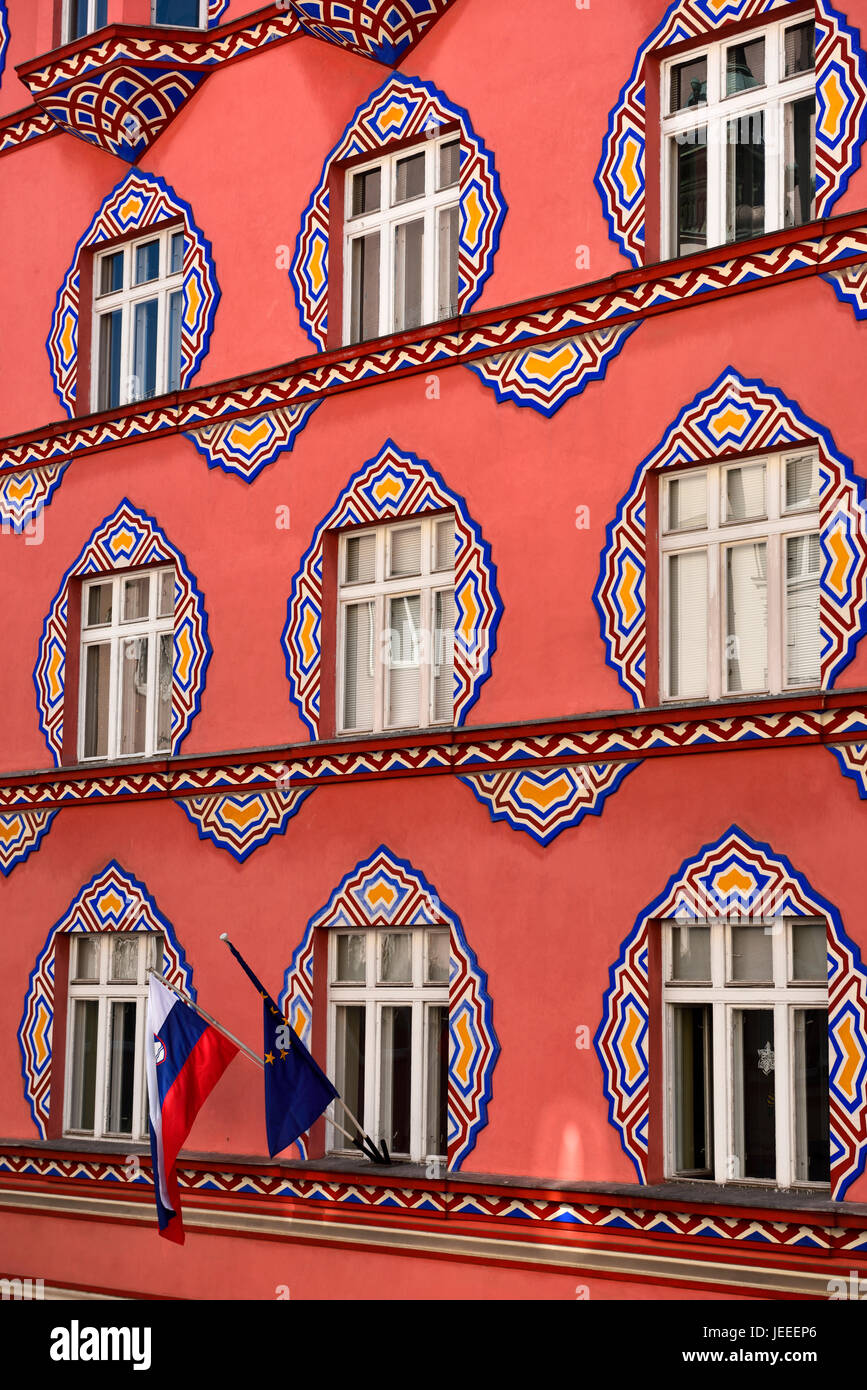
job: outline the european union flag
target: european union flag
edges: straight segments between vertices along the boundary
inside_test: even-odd
[[[265,1099],[266,1125],[269,1154],[273,1157],[293,1143],[310,1128],[339,1093],[305,1047],[301,1039],[283,1016],[273,1000],[230,941],[226,938],[227,945],[263,998]]]

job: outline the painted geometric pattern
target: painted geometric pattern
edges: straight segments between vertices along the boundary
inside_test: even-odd
[[[115,511],[100,523],[61,580],[60,587],[45,619],[34,676],[40,726],[56,764],[60,766],[63,736],[63,716],[69,585],[72,579],[159,564],[172,564],[175,570],[171,752],[176,753],[199,709],[206,671],[212,652],[203,597],[181,553],[168,541],[154,519],[124,499]]]
[[[466,364],[485,384],[494,390],[498,402],[511,401],[519,406],[531,407],[550,419],[569,399],[580,394],[590,382],[603,379],[610,361],[619,354],[626,340],[640,324],[634,323],[623,327],[604,328],[583,336]]]
[[[446,509],[455,512],[455,581],[454,724],[461,725],[489,675],[502,606],[496,587],[496,568],[491,562],[489,545],[468,513],[463,499],[448,489],[439,474],[415,455],[403,452],[389,439],[375,458],[366,462],[355,474],[317,530],[294,579],[282,639],[292,698],[313,739],[318,737],[321,642],[323,545],[326,532]]]
[[[5,0],[0,0],[0,78],[2,78],[5,65],[6,55],[9,39],[9,29],[7,8]]]
[[[600,575],[593,595],[609,662],[638,707],[644,704],[646,608],[645,479],[649,473],[675,464],[711,462],[731,452],[760,453],[817,441],[820,463],[820,516],[822,563],[820,602],[821,672],[823,687],[828,688],[852,658],[867,621],[867,534],[863,504],[864,480],[854,474],[851,461],[838,451],[827,428],[809,419],[797,404],[759,380],[746,380],[731,366],[709,388],[684,407],[659,444],[638,466],[629,490],[607,528]]]
[[[207,461],[209,469],[218,467],[250,483],[285,451],[291,451],[297,438],[320,402],[316,401],[308,405],[298,405],[240,419],[207,426],[185,434]]]
[[[645,1183],[648,1148],[649,1082],[648,932],[651,921],[676,917],[682,920],[794,917],[826,917],[828,940],[831,1196],[841,1200],[850,1184],[863,1171],[867,1157],[867,979],[858,948],[847,936],[838,910],[817,894],[785,858],[733,825],[716,841],[682,864],[659,896],[638,917],[609,973],[609,986],[603,997],[603,1017],[593,1041],[602,1067],[610,1123],[619,1131],[622,1147],[635,1166],[640,1183]]]
[[[405,343],[360,352],[353,350],[343,357],[312,355],[291,373],[284,369],[266,378],[246,378],[231,389],[165,399],[152,407],[147,402],[106,419],[90,418],[40,437],[0,439],[0,467],[18,470],[180,430],[191,430],[244,415],[320,400],[351,387],[361,389],[437,367],[463,363],[470,357],[490,356],[526,348],[531,342],[571,336],[666,310],[687,310],[717,289],[729,295],[768,288],[867,259],[867,225],[803,238],[783,246],[730,256],[713,264],[663,275],[636,275],[633,283],[552,307],[538,299],[513,317],[481,319],[470,326]]]
[[[857,787],[860,799],[867,800],[867,743],[844,743],[828,749],[838,761],[842,775],[854,781]]]
[[[25,861],[32,851],[38,849],[43,838],[47,833],[57,811],[34,811],[25,813],[0,814],[0,873],[7,877],[16,865]]]
[[[542,846],[548,846],[563,830],[579,825],[586,815],[600,816],[607,797],[617,790],[626,776],[640,765],[636,762],[590,763],[534,770],[506,771],[460,778],[488,810],[493,822],[506,821],[513,829],[527,833]]]
[[[55,940],[58,933],[97,932],[160,932],[164,938],[162,973],[167,980],[195,999],[191,969],[170,923],[163,917],[146,887],[113,860],[81,889],[60,919],[52,926],[29,978],[22,1019],[18,1031],[25,1095],[40,1136],[44,1139],[49,1116],[52,1043],[54,1014]]]
[[[18,473],[0,475],[0,525],[11,528],[13,532],[18,533],[41,513],[43,507],[49,503],[63,476],[67,465],[60,463]]]
[[[229,852],[241,864],[257,849],[264,845],[275,835],[285,833],[288,823],[298,812],[302,803],[316,789],[311,787],[297,790],[235,794],[220,794],[177,800],[178,804],[197,829],[200,839],[209,840],[216,846]]]
[[[157,176],[131,170],[106,198],[74,250],[73,258],[57,297],[47,348],[55,391],[70,417],[74,411],[76,386],[81,270],[82,256],[86,250],[142,230],[150,230],[166,222],[182,220],[184,233],[183,295],[181,327],[181,388],[186,387],[197,373],[208,346],[220,293],[210,246],[194,222],[191,209]]]
[[[134,165],[161,134],[206,76],[208,72],[169,70],[125,64],[94,72],[63,89],[54,89],[49,97],[42,97],[40,103],[58,127]]]
[[[450,0],[334,0],[294,0],[292,7],[308,32],[316,37],[375,59],[390,66],[395,66],[405,52],[429,25],[447,9]]]
[[[289,274],[303,326],[317,348],[325,348],[327,327],[329,242],[329,181],[332,164],[360,155],[378,155],[396,142],[433,135],[440,127],[459,126],[461,145],[459,184],[460,227],[458,271],[458,311],[465,314],[480,293],[484,282],[491,273],[506,209],[492,155],[472,129],[467,112],[456,106],[428,82],[394,74],[359,107],[334,149],[327,155],[320,180],[304,213]]]
[[[867,320],[867,264],[861,263],[840,271],[833,272],[824,277],[831,285],[839,300],[850,307],[858,320]]]
[[[492,1022],[492,1003],[487,990],[487,977],[467,943],[459,917],[441,901],[421,872],[382,845],[367,859],[358,863],[333,892],[327,904],[312,918],[287,970],[279,1005],[309,1046],[312,1023],[313,979],[313,943],[315,930],[339,927],[383,927],[448,926],[450,930],[448,1132],[448,1168],[456,1172],[474,1147],[480,1130],[485,1126],[492,1093],[492,1074],[500,1049]]]
[[[219,22],[221,18],[228,6],[230,0],[209,0],[208,7],[208,28],[215,27]]]
[[[761,18],[787,4],[789,0],[674,0],[657,27],[638,51],[632,71],[609,118],[602,157],[594,179],[609,226],[610,237],[635,267],[642,263],[645,241],[646,89],[642,71],[647,56],[670,45],[708,34],[728,23]],[[816,217],[826,217],[847,186],[850,175],[859,167],[867,109],[867,64],[857,34],[826,0],[816,0],[817,43],[816,62],[817,114],[816,143]]]

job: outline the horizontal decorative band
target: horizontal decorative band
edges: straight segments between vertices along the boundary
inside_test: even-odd
[[[461,328],[422,340],[390,339],[384,348],[345,358],[340,352],[321,353],[299,360],[290,373],[259,373],[203,395],[193,389],[165,398],[147,410],[128,410],[110,417],[84,417],[74,425],[0,440],[0,470],[30,468],[57,458],[75,458],[142,440],[242,417],[278,407],[313,401],[387,380],[470,362],[526,345],[574,337],[610,324],[618,325],[707,301],[709,297],[756,291],[769,286],[867,261],[867,228],[850,215],[827,223],[812,237],[792,241],[791,233],[762,238],[757,249],[720,262],[708,261],[707,255],[688,258],[667,274],[648,278],[641,272],[627,272],[586,288],[584,296],[548,295],[524,303],[507,319],[482,312],[457,321]]]
[[[867,736],[867,704],[846,705],[839,701],[831,708],[751,709],[736,713],[702,713],[679,720],[661,718],[658,711],[639,721],[633,711],[619,720],[608,716],[601,729],[574,723],[564,730],[562,721],[518,734],[513,729],[452,731],[451,741],[430,741],[418,746],[377,745],[372,741],[343,750],[340,745],[296,745],[248,760],[237,754],[225,759],[155,760],[152,764],[118,765],[91,771],[54,769],[45,773],[0,777],[0,812],[130,800],[199,797],[208,792],[285,789],[288,797],[318,784],[420,775],[474,775],[500,769],[536,768],[585,763],[623,762],[648,757],[807,744],[831,745]]]

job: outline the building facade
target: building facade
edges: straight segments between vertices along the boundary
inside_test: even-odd
[[[0,896],[5,943],[0,1098],[1,1271],[76,1297],[818,1299],[867,1263],[867,984],[863,834],[867,824],[867,435],[861,405],[867,324],[867,10],[863,1],[696,0],[519,4],[517,0],[289,0],[253,11],[241,0],[0,0],[0,194],[4,235],[0,505],[5,621],[0,752]],[[146,972],[153,967],[257,1049],[261,1003],[218,938],[226,932],[394,1163],[373,1167],[325,1120],[279,1159],[267,1158],[260,1077],[238,1056],[200,1114],[180,1162],[185,1246],[157,1238],[146,1121]]]

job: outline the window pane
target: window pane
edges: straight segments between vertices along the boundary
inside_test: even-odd
[[[707,57],[705,56],[676,65],[671,69],[670,82],[670,100],[669,111],[673,113],[685,108],[696,107],[707,103]]]
[[[454,701],[454,640],[456,617],[456,609],[453,590],[437,591],[434,597],[435,617],[433,663],[433,719],[438,722],[451,721],[453,717]]]
[[[671,979],[676,980],[697,980],[710,982],[711,978],[710,945],[710,928],[706,926],[695,926],[694,925],[672,925],[671,932],[672,951],[671,956]]]
[[[424,219],[401,224],[395,228],[395,274],[394,331],[401,331],[419,326],[422,322]]]
[[[376,536],[373,532],[362,535],[347,537],[345,543],[345,574],[344,579],[345,583],[373,582],[375,578],[376,550]]]
[[[786,538],[786,684],[820,684],[820,594],[819,590],[821,567],[820,536],[816,533]]]
[[[731,1175],[735,1178],[772,1179],[776,1178],[774,1017],[772,1009],[734,1010],[735,1068],[735,1147],[736,1171]]]
[[[184,250],[184,232],[176,232],[171,235],[170,242],[170,258],[169,273],[174,274],[179,273],[183,270]]]
[[[435,571],[449,570],[453,568],[455,563],[455,530],[453,518],[448,518],[436,523],[435,536],[435,551],[433,567]]]
[[[710,1062],[712,1051],[712,1016],[710,1007],[704,1004],[674,1007],[675,1097],[675,1164],[677,1173],[697,1175],[710,1175],[712,1170],[712,1078]]]
[[[785,30],[785,77],[809,71],[815,66],[815,25],[813,21],[809,21]]]
[[[767,584],[766,572],[767,542],[751,542],[743,545],[729,547],[725,553],[726,650],[726,689],[732,692],[763,690],[767,687]]]
[[[421,526],[407,528],[397,529],[389,531],[389,547],[390,551],[389,570],[389,577],[411,576],[421,574]]]
[[[426,1156],[447,1156],[448,1035],[448,1005],[429,1005],[426,1010],[427,1050],[427,1093],[425,1151]]]
[[[798,981],[827,981],[827,935],[825,922],[820,919],[814,921],[796,922],[792,924],[792,979]]]
[[[109,1059],[109,1103],[107,1126],[108,1132],[130,1134],[133,1130],[133,1106],[135,1058],[136,1005],[134,1001],[116,1001],[111,1004],[111,1043]]]
[[[786,460],[786,510],[792,510],[797,508],[818,506],[819,498],[819,462],[817,453],[797,458]]]
[[[413,198],[424,196],[425,190],[425,152],[420,152],[397,161],[395,177],[395,202],[399,203]]]
[[[669,695],[678,698],[686,698],[707,693],[707,635],[708,613],[707,586],[707,556],[705,550],[670,556],[668,594],[669,614]]]
[[[365,1081],[366,1008],[362,1005],[341,1005],[336,1008],[336,1070],[335,1085],[347,1106],[360,1121],[364,1124]],[[337,1146],[342,1147],[348,1143],[338,1132],[336,1136]]]
[[[74,939],[74,961],[72,977],[74,981],[99,981],[99,958],[100,936],[91,934],[79,936]]]
[[[94,1131],[98,1018],[98,1002],[94,1000],[75,1000],[73,1006],[72,1102],[70,1113],[70,1124],[72,1129]]]
[[[85,661],[85,716],[84,757],[105,757],[108,753],[108,728],[110,672],[110,643],[87,646]]]
[[[372,602],[361,603],[345,607],[344,663],[344,727],[348,729],[371,729],[373,721],[374,677],[374,606]]]
[[[728,521],[743,521],[765,515],[765,465],[752,465],[728,469],[725,473],[725,516]]]
[[[88,21],[88,0],[70,0],[69,12],[70,12],[68,41],[70,42],[77,38],[81,37],[89,32]]]
[[[158,583],[159,587],[158,612],[159,617],[169,616],[174,613],[175,593],[175,578],[173,572],[165,571],[159,575]]]
[[[438,188],[442,189],[458,184],[460,168],[460,141],[456,139],[440,146],[438,164]]]
[[[380,1131],[390,1151],[395,1154],[410,1154],[412,1010],[410,1006],[383,1006],[381,1013],[381,1051],[380,1056],[381,1082]]]
[[[147,637],[125,639],[120,645],[121,658],[120,723],[119,753],[121,756],[146,752],[148,655],[149,641]]]
[[[672,249],[674,255],[681,256],[706,248],[707,242],[707,126],[702,126],[693,131],[685,132],[675,138],[671,145],[674,168],[673,179],[675,203],[675,244]]]
[[[156,394],[158,304],[158,300],[154,299],[136,303],[134,307],[133,381],[130,396],[132,400],[148,399]]]
[[[337,939],[337,980],[342,982],[365,983],[366,977],[366,933],[353,933],[351,934],[340,934]]]
[[[166,391],[175,391],[180,389],[181,381],[182,302],[183,296],[181,291],[176,291],[168,296],[168,353]]]
[[[377,168],[354,175],[352,183],[352,215],[357,216],[372,212],[379,211],[381,204],[381,168]]]
[[[445,319],[453,317],[458,313],[458,260],[459,238],[459,212],[456,206],[439,210],[438,219],[438,319]]]
[[[760,235],[765,232],[765,149],[764,112],[755,112],[727,122],[726,242],[736,242]]]
[[[123,621],[127,622],[135,620],[147,619],[149,612],[150,578],[146,575],[124,580],[123,585]]]
[[[795,1176],[797,1180],[828,1183],[830,1178],[828,1014],[824,1009],[794,1010]]]
[[[115,409],[120,403],[122,319],[122,310],[117,310],[99,316],[99,375],[97,397],[97,410]]]
[[[734,926],[731,931],[731,980],[737,982],[773,982],[773,963],[772,959],[773,943],[772,931],[762,926]]]
[[[726,52],[726,94],[731,95],[758,86],[764,85],[765,77],[765,42],[763,38],[743,44],[737,44],[728,48]]]
[[[354,343],[377,337],[379,333],[380,311],[380,232],[375,232],[354,239],[351,244],[352,265],[351,284],[350,340]]]
[[[116,983],[135,982],[137,978],[139,947],[139,941],[135,936],[127,935],[114,935],[111,939],[110,973],[109,977],[111,982]]]
[[[171,633],[159,634],[159,663],[158,674],[156,751],[170,751],[171,745],[173,662],[173,638]]]
[[[87,596],[87,626],[94,626],[103,625],[111,622],[112,612],[113,586],[111,582],[89,585]]]
[[[811,96],[785,106],[784,116],[785,148],[785,226],[799,226],[816,218],[815,190],[816,144],[816,99]]]
[[[199,27],[199,0],[155,0],[154,23],[190,27]]]
[[[449,978],[450,962],[450,935],[448,931],[431,931],[426,934],[427,946],[426,983],[447,983]]]
[[[412,983],[412,934],[408,932],[393,933],[383,932],[380,936],[381,949],[380,962],[380,983]]]
[[[123,275],[124,253],[120,251],[101,258],[100,267],[99,294],[102,295],[122,290],[123,286]]]
[[[95,23],[95,28],[104,27],[107,23],[107,12],[108,0],[96,0]]]
[[[418,726],[419,720],[421,636],[420,627],[420,595],[416,594],[390,600],[389,641],[389,724],[396,727]]]
[[[159,279],[160,241],[156,239],[135,247],[134,284],[138,285]]]
[[[689,473],[668,481],[667,486],[668,514],[668,531],[674,531],[707,527],[707,476],[704,472],[696,474]]]

